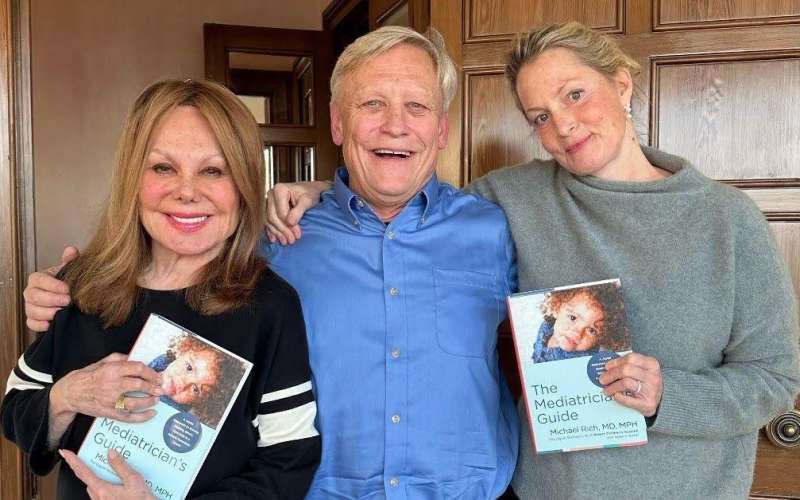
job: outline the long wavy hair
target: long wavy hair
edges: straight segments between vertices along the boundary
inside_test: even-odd
[[[163,118],[178,106],[192,106],[204,116],[217,139],[239,195],[240,204],[238,225],[217,256],[204,266],[186,293],[189,306],[203,314],[218,314],[245,306],[266,264],[255,252],[262,233],[265,208],[265,175],[263,149],[255,120],[239,99],[226,88],[213,82],[186,80],[164,80],[147,87],[136,100],[125,121],[115,160],[110,193],[104,207],[94,236],[78,258],[65,271],[64,278],[70,287],[74,301],[83,312],[99,316],[106,328],[120,325],[129,317],[138,297],[137,280],[151,262],[151,240],[140,220],[139,192],[146,158],[152,146],[154,132]]]

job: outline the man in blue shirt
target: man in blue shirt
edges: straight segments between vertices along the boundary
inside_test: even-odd
[[[505,216],[497,206],[438,182],[435,173],[436,157],[447,138],[447,108],[455,89],[455,70],[438,36],[425,37],[406,28],[385,28],[361,37],[348,47],[338,61],[332,77],[331,127],[335,142],[342,146],[346,168],[337,170],[333,189],[324,193],[320,204],[307,212],[300,225],[303,237],[292,246],[270,245],[265,249],[273,268],[297,289],[303,306],[319,413],[318,425],[323,441],[323,456],[308,498],[495,498],[505,491],[516,463],[519,423],[510,394],[502,380],[495,347],[497,325],[505,318],[505,297],[516,286],[512,244]]]
[[[360,37],[343,52],[332,75],[331,129],[334,141],[342,147],[346,168],[337,171],[333,189],[323,194],[321,204],[308,211],[300,226],[304,237],[291,247],[264,243],[272,267],[299,291],[306,323],[323,456],[307,498],[493,499],[505,492],[513,473],[518,450],[519,422],[510,393],[502,379],[496,351],[496,327],[505,317],[505,298],[516,285],[513,246],[505,215],[496,205],[438,182],[435,173],[436,159],[447,138],[447,108],[456,89],[456,71],[437,32],[427,37],[406,28],[387,27]],[[38,294],[26,292],[28,312],[44,311],[32,320],[47,321],[53,316],[32,298]],[[30,288],[50,286],[45,279],[31,280]]]

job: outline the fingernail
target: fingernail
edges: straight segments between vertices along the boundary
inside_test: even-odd
[[[113,449],[109,449],[108,456],[112,459],[117,458],[119,455],[117,451]]]
[[[65,456],[63,452],[63,450],[59,449],[58,450],[59,455],[63,458],[65,458]]]

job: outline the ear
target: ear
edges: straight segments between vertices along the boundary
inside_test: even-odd
[[[333,141],[337,146],[341,146],[343,141],[343,126],[341,113],[340,113],[336,104],[331,100],[330,107],[330,120],[331,134]]]
[[[445,148],[447,143],[449,130],[449,122],[448,113],[445,111],[440,117],[438,126],[437,143],[438,148],[441,150]]]
[[[633,81],[629,69],[620,67],[616,72],[613,78],[613,81],[617,89],[619,95],[621,106],[624,107],[630,104],[633,90]]]

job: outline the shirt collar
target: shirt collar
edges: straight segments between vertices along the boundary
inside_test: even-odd
[[[352,208],[359,202],[365,203],[349,187],[349,175],[345,167],[339,167],[336,171],[334,177],[334,196],[340,208],[346,217],[354,222],[354,226],[358,227],[358,218]],[[423,187],[420,192],[409,201],[407,206],[414,206],[421,205],[421,215],[418,223],[418,227],[422,226],[426,221],[430,209],[438,203],[439,193],[439,183],[435,171],[430,179]],[[396,217],[400,217],[401,213]]]

